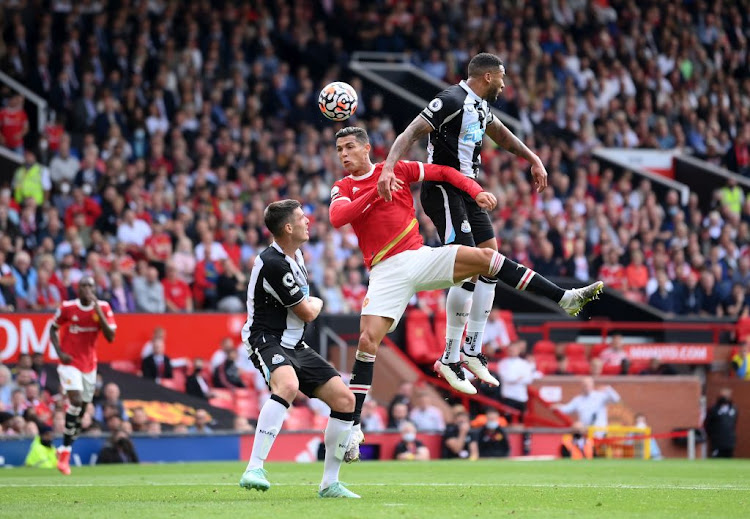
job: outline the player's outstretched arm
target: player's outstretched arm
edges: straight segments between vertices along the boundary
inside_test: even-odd
[[[395,175],[394,170],[396,164],[406,153],[416,141],[433,131],[432,126],[419,114],[400,135],[395,140],[384,163],[378,182],[378,194],[387,201],[391,201],[391,191],[400,187],[399,182]]]
[[[338,193],[336,185],[332,192],[332,200],[329,209],[329,221],[336,229],[352,222],[364,212],[369,205],[375,202],[378,196],[378,192],[375,186],[364,191],[355,201],[351,201],[348,197],[342,196]]]
[[[548,186],[547,172],[540,158],[533,152],[519,139],[501,122],[495,117],[491,123],[486,127],[486,134],[495,142],[507,151],[525,159],[531,164],[531,174],[538,193]]]
[[[483,191],[481,186],[477,182],[462,174],[457,170],[451,167],[432,164],[425,164],[417,163],[424,170],[424,174],[420,176],[420,180],[434,181],[439,182],[446,182],[467,193],[474,199],[481,208],[491,210],[495,208],[497,203],[496,197],[491,193]]]
[[[302,320],[307,323],[311,322],[317,318],[321,311],[323,306],[323,301],[319,298],[310,296],[309,299],[303,299],[297,304],[292,307],[293,312]]]

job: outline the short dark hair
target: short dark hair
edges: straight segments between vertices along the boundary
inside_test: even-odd
[[[369,137],[365,129],[360,127],[353,126],[349,126],[341,129],[335,135],[336,140],[347,136],[354,135],[357,141],[362,144],[365,145],[369,143]]]
[[[482,75],[489,71],[495,71],[504,65],[503,61],[496,55],[484,52],[478,54],[471,59],[468,66],[468,73],[469,77],[477,77]]]
[[[291,199],[287,199],[271,203],[264,211],[264,221],[266,226],[273,235],[277,236],[281,235],[284,226],[289,223],[293,214],[296,209],[302,207],[299,201]]]

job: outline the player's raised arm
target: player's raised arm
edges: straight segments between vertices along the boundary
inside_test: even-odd
[[[378,192],[375,186],[366,190],[354,201],[344,194],[339,185],[334,185],[331,194],[331,203],[329,207],[329,221],[336,229],[350,223],[360,216],[366,209],[370,205],[377,202]]]
[[[424,164],[420,162],[405,162],[401,161],[398,166],[403,165],[407,172],[406,175],[410,182],[425,181],[446,182],[467,193],[474,199],[481,208],[491,210],[495,208],[497,204],[496,198],[493,194],[483,191],[482,187],[474,180],[461,174],[458,170],[447,166],[442,166],[434,164]]]
[[[378,182],[378,194],[387,201],[391,201],[391,191],[399,187],[394,171],[397,162],[401,159],[414,143],[426,135],[432,132],[434,128],[422,111],[395,140],[384,163]]]
[[[531,163],[531,174],[538,193],[547,187],[547,172],[540,158],[533,152],[519,139],[501,122],[495,116],[488,125],[486,129],[486,134],[495,142],[507,151],[525,159]]]

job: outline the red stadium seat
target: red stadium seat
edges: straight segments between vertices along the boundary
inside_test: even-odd
[[[554,342],[549,340],[538,340],[534,345],[533,349],[533,353],[535,357],[541,355],[550,355],[554,357],[556,350],[556,346]]]
[[[568,367],[569,371],[577,375],[586,375],[590,374],[591,370],[589,362],[584,358],[576,358],[572,359],[569,359]]]
[[[443,341],[438,340],[433,332],[429,317],[425,312],[417,308],[413,308],[406,311],[406,352],[413,361],[418,364],[431,364],[441,356],[444,350],[444,346]]]
[[[566,345],[564,351],[565,356],[566,356],[572,360],[575,359],[586,359],[586,352],[585,345],[578,343],[572,342],[567,344]]]
[[[650,360],[640,360],[631,362],[630,366],[627,373],[635,375],[640,374],[640,372],[648,368],[650,364]]]
[[[557,361],[554,356],[550,355],[544,355],[536,356],[535,354],[535,360],[537,369],[541,372],[546,375],[554,374],[558,366]]]
[[[139,369],[136,363],[132,361],[128,360],[115,360],[110,363],[111,368],[115,370],[131,374],[138,374]]]
[[[598,343],[593,346],[590,352],[590,358],[596,358],[610,345],[607,343]]]
[[[184,392],[185,390],[185,379],[172,378],[172,379],[160,379],[160,385],[167,388],[171,389],[175,391]]]
[[[621,366],[608,364],[603,366],[602,371],[602,375],[617,375],[621,374],[622,370]]]
[[[215,388],[211,391],[214,395],[214,398],[218,398],[230,401],[230,403],[234,399],[232,390],[224,388]]]
[[[519,340],[519,338],[515,325],[513,321],[513,315],[511,311],[500,310],[499,313],[499,317],[504,321],[510,342],[514,342]]]
[[[258,399],[257,398],[239,398],[235,401],[233,410],[238,415],[250,419],[257,419],[259,412]]]
[[[220,397],[216,398],[211,398],[208,403],[212,406],[224,409],[231,411],[235,411],[234,410],[235,405],[233,400],[226,399]]]
[[[314,414],[310,409],[305,406],[292,406],[289,410],[284,425],[284,429],[289,430],[308,430],[313,428]]]

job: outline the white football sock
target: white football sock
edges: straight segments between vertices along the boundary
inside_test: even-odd
[[[472,304],[467,325],[466,336],[463,347],[464,353],[471,356],[476,356],[482,353],[482,349],[483,333],[490,313],[493,307],[496,285],[497,282],[487,283],[481,277],[477,282],[472,299]]]
[[[330,417],[325,431],[324,440],[326,449],[325,456],[323,479],[320,485],[321,490],[325,489],[333,483],[339,480],[339,472],[345,452],[348,448],[350,438],[352,431],[353,421],[343,421],[336,418]]]
[[[441,360],[443,364],[455,363],[460,361],[460,346],[467,320],[472,299],[473,290],[467,290],[464,286],[471,286],[473,289],[473,283],[466,282],[461,286],[454,286],[449,289],[448,295],[446,301],[446,314],[447,314],[445,350]]]
[[[263,406],[259,414],[258,419],[251,456],[247,468],[249,470],[263,467],[264,462],[268,455],[277,435],[281,428],[288,408],[273,398],[269,398]]]

